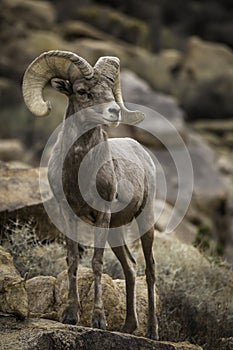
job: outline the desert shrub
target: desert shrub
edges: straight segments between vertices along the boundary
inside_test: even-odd
[[[225,264],[214,261],[209,261],[204,257],[194,248],[180,242],[176,244],[172,244],[172,249],[168,250],[168,245],[158,244],[156,249],[158,276],[157,286],[162,304],[162,310],[159,317],[160,333],[161,340],[180,341],[189,341],[200,345],[206,350],[218,350],[223,349],[220,345],[222,338],[228,338],[233,336],[233,273],[230,267]]]
[[[64,245],[59,242],[45,243],[40,242],[36,233],[36,228],[33,224],[33,219],[29,219],[28,223],[22,223],[17,220],[15,221],[9,221],[5,228],[4,237],[2,244],[11,254],[13,257],[15,266],[22,276],[27,275],[27,278],[31,278],[38,275],[50,275],[55,276],[66,268],[65,255],[66,255]]]
[[[207,225],[206,224],[202,224],[198,227],[196,237],[194,243],[193,243],[195,247],[197,247],[199,250],[204,252],[210,249],[210,244],[212,236],[211,228]]]

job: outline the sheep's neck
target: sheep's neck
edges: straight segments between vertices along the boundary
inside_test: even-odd
[[[81,159],[86,154],[92,149],[102,142],[107,141],[107,135],[103,130],[101,126],[98,126],[84,133],[74,144],[76,152],[76,155],[80,155]],[[107,143],[104,143],[104,149],[109,153],[109,149]]]
[[[113,199],[116,188],[114,183],[111,179],[112,184],[110,189],[106,190],[109,185],[109,178],[114,179],[114,171],[112,161],[111,154],[107,140],[107,136],[100,125],[84,133],[72,146],[66,157],[63,169],[63,188],[68,202],[77,215],[84,218],[86,217],[93,222],[95,222],[97,213],[94,209],[90,210],[89,206],[85,199],[83,199],[83,192],[92,201],[96,200],[95,195],[92,199],[92,189],[97,187],[100,195],[106,200],[110,201]],[[97,177],[104,178],[103,182],[105,183],[99,189]],[[80,180],[79,177],[85,181],[82,184],[82,191],[81,193],[78,185]],[[103,173],[108,175],[104,177]]]
[[[69,137],[69,133],[71,129],[76,130],[77,136],[76,140],[73,145],[75,150],[76,158],[83,158],[89,151],[100,143],[104,142],[104,148],[102,148],[106,153],[110,154],[109,148],[107,142],[107,135],[105,131],[103,130],[102,125],[97,125],[93,123],[87,114],[79,113],[80,111],[76,110],[74,103],[69,103],[65,117],[64,125],[66,129],[66,121],[68,121],[68,126],[67,131],[65,131],[66,136]]]

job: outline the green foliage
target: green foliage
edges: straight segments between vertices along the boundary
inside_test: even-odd
[[[210,244],[212,236],[211,229],[208,225],[203,224],[199,226],[195,240],[194,245],[196,247],[201,251],[206,251],[210,249]]]
[[[198,248],[200,252],[208,254],[208,259],[213,259],[217,262],[219,261],[219,257],[223,256],[224,252],[224,248],[223,244],[219,241],[215,242],[214,244],[213,238],[213,234],[211,229],[208,225],[204,224],[203,224],[198,227],[198,228],[195,240],[193,244],[194,246]]]

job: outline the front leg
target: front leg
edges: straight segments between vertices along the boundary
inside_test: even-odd
[[[66,307],[62,315],[62,323],[76,325],[79,321],[79,314],[80,308],[77,287],[77,273],[79,257],[79,252],[78,243],[74,241],[67,237],[66,236],[67,254],[68,276],[68,302]]]
[[[99,213],[97,223],[96,221],[95,236],[95,242],[94,253],[92,261],[92,265],[94,276],[94,303],[92,319],[92,324],[93,328],[106,329],[106,325],[107,325],[102,298],[102,290],[101,277],[103,269],[103,259],[104,249],[108,235],[108,232],[110,220],[110,213]]]

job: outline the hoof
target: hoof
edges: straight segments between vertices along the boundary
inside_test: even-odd
[[[76,325],[78,322],[78,317],[77,312],[75,312],[73,307],[69,306],[64,310],[64,311],[62,315],[62,323],[67,324]]]
[[[130,334],[134,332],[138,327],[138,323],[137,319],[132,319],[134,320],[126,320],[124,325],[121,330],[122,333],[128,333]]]
[[[150,339],[158,341],[159,339],[158,330],[155,328],[151,329],[148,329],[147,334],[146,332],[146,337]]]
[[[64,315],[62,318],[62,323],[65,324],[76,325],[77,323],[77,319],[73,318],[68,315]]]
[[[100,310],[94,310],[92,320],[92,327],[95,328],[105,330],[107,325],[106,319],[105,316],[104,311]]]

